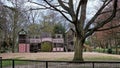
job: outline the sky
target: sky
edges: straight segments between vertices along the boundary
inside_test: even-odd
[[[99,7],[98,6],[100,6],[100,4],[103,4],[100,2],[100,0],[89,0],[88,5],[87,6],[88,8],[87,8],[87,16],[86,16],[88,20],[92,18],[92,17],[96,12],[98,10]],[[27,7],[34,7],[34,8],[37,8],[41,6],[32,3],[26,2],[24,5]],[[10,6],[10,7],[13,7],[12,4],[8,0],[0,0],[6,2],[4,4]],[[38,0],[33,0],[34,2],[37,2]],[[75,0],[74,0],[75,1]],[[74,3],[75,3],[75,2]]]
[[[100,0],[89,0],[87,7],[88,7],[87,10],[87,18],[90,19],[95,13],[98,9],[99,7],[98,6],[103,3],[100,2]],[[32,5],[31,6],[41,7],[37,5],[36,4],[27,3],[25,4],[30,6],[30,4]]]
[[[88,4],[88,8],[87,8],[90,12],[91,14],[92,11],[96,11],[95,6],[98,6],[100,3],[101,5],[100,0],[87,0],[89,1]],[[26,1],[25,6],[28,6],[39,7],[41,6],[31,3],[27,2]],[[0,0],[6,2],[4,4],[12,7],[12,4],[7,0]],[[33,2],[37,2],[39,0],[33,0]],[[74,1],[75,1],[76,0],[74,0]],[[92,9],[92,10],[91,11],[91,9]]]
[[[88,7],[87,10],[87,17],[88,19],[92,17],[98,9],[99,7],[97,6],[99,6],[103,3],[99,1],[101,0],[89,0],[87,7]],[[41,7],[38,5],[34,4],[27,2],[29,3],[27,3],[24,5],[28,6]],[[37,0],[36,1],[34,0],[34,2],[37,2]]]
[[[100,5],[101,7],[102,2],[99,0],[89,0],[89,2],[87,6],[88,7],[87,10],[87,17],[90,18],[95,14],[99,7]]]

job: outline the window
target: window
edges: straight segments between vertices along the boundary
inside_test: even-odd
[[[26,43],[26,39],[19,39],[19,43]]]
[[[36,39],[39,39],[38,35],[37,37],[36,35]]]
[[[59,34],[57,37],[58,38],[60,38]]]
[[[74,41],[70,42],[71,45],[75,44],[72,42]]]

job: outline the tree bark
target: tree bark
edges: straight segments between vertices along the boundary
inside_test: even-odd
[[[14,20],[13,25],[13,36],[12,49],[12,53],[15,53],[16,41],[17,35],[16,31],[18,19],[19,16],[18,11],[14,11],[14,17],[13,22]]]
[[[83,49],[84,39],[83,39],[78,36],[77,35],[75,42],[75,51],[73,61],[84,61],[83,56]]]

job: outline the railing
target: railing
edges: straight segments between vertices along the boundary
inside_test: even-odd
[[[20,60],[6,59],[1,60],[8,64],[8,65],[5,66],[5,64],[4,66],[0,68],[120,68],[120,62],[116,62],[102,61],[86,61],[82,62],[68,61],[46,61],[32,60]],[[1,63],[3,64],[5,63]]]
[[[2,57],[0,57],[0,68],[2,68]]]
[[[40,43],[46,41],[52,42],[55,43],[64,43],[64,42],[63,38],[42,38],[38,39],[27,39],[30,40],[30,43]]]

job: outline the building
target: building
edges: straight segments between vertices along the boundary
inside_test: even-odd
[[[69,52],[74,51],[74,47],[75,49],[74,45],[76,36],[75,34],[75,30],[72,28],[71,28],[67,30],[66,33],[66,39],[65,37],[66,41],[66,50]],[[92,48],[88,45],[84,44],[84,50],[87,51],[92,51]]]
[[[54,37],[50,36],[52,35],[46,32],[41,33],[41,35],[37,35],[31,36],[28,35],[27,32],[22,29],[19,33],[19,52],[23,52],[21,53],[26,52],[36,52],[41,51],[41,49],[43,45],[42,44],[46,42],[50,42],[52,44],[51,48],[52,46],[52,50],[50,51],[60,51],[60,52],[64,51],[64,40],[62,34],[55,34],[55,36]]]
[[[66,33],[66,48],[68,52],[70,51],[74,51],[74,40],[75,34],[73,29],[71,28],[67,30]]]

